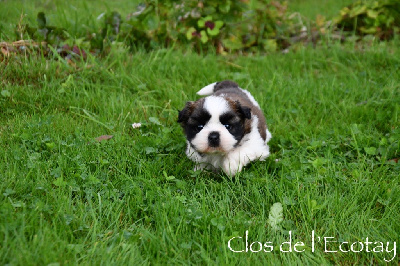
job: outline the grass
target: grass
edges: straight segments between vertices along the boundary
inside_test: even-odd
[[[394,256],[394,252],[340,252],[339,243],[346,241],[341,247],[348,250],[353,242],[366,241],[389,243],[389,251],[397,241],[396,257],[390,261],[393,265],[399,262],[400,216],[400,165],[393,160],[400,157],[399,105],[400,101],[400,49],[384,43],[363,51],[336,44],[315,49],[305,48],[284,55],[276,53],[265,56],[228,56],[202,55],[164,49],[151,52],[130,54],[123,50],[114,50],[107,58],[93,58],[71,65],[61,60],[41,58],[14,58],[0,64],[0,264],[107,264],[286,264],[368,264],[383,263]],[[184,137],[177,123],[177,110],[182,108],[186,101],[196,99],[195,92],[204,85],[223,79],[232,79],[251,92],[264,110],[273,138],[271,142],[271,157],[265,161],[252,163],[234,179],[205,172],[192,172],[193,165],[184,155]],[[250,242],[272,242],[274,252],[236,253],[229,250],[227,242],[235,236],[231,246],[238,250],[245,249],[244,237],[247,230]],[[270,207],[277,202],[282,202],[284,218],[278,230],[273,230],[268,222]],[[293,244],[304,241],[304,252],[280,252],[280,244],[288,240],[290,230]],[[326,252],[323,242],[312,241],[313,230],[317,238],[331,237],[326,248],[339,252]],[[112,139],[99,142],[94,139],[102,135],[113,135]],[[132,129],[131,123],[142,122],[142,128]]]
[[[336,0],[338,1],[324,0],[323,2],[316,0],[309,0],[305,1],[303,0],[289,0],[288,3],[289,12],[298,12],[302,15],[309,19],[314,20],[316,19],[317,15],[321,15],[325,17],[329,20],[333,19],[334,17],[338,16],[340,10],[344,7],[349,5],[355,1],[349,0]]]

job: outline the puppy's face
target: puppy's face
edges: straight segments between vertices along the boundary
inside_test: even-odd
[[[187,102],[185,108],[179,112],[178,122],[182,125],[188,141],[193,148],[200,153],[218,153],[225,154],[236,147],[247,131],[249,131],[249,124],[245,121],[251,118],[251,113],[250,108],[242,106],[238,101],[232,101],[219,96],[210,96],[194,102]]]

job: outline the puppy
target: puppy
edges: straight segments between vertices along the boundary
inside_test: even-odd
[[[240,88],[235,82],[227,80],[225,81],[213,83],[201,89],[197,94],[204,96],[210,95],[210,96],[194,101],[187,102],[183,110],[179,111],[178,117],[178,121],[181,125],[187,138],[186,156],[196,163],[195,170],[202,169],[209,169],[215,171],[222,169],[228,175],[233,176],[240,171],[245,165],[254,160],[263,160],[270,155],[268,143],[272,136],[268,130],[265,118],[258,103],[248,91]]]

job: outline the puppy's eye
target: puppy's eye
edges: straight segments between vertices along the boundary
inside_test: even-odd
[[[204,125],[197,125],[197,128],[200,132],[204,127]]]
[[[232,127],[230,124],[226,124],[224,125],[226,129],[230,130]]]

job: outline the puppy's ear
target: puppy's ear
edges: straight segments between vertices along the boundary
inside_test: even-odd
[[[243,114],[246,119],[251,119],[251,109],[249,107],[243,106],[241,108],[242,115]]]
[[[236,108],[239,114],[240,114],[246,119],[251,119],[251,109],[249,107],[243,106],[241,105],[239,101],[235,101]]]
[[[180,123],[186,123],[188,120],[193,110],[194,104],[194,102],[192,101],[188,101],[190,102],[187,102],[184,108],[180,111],[178,111],[178,118],[177,122]]]

